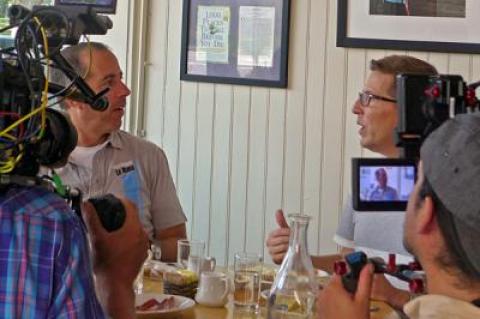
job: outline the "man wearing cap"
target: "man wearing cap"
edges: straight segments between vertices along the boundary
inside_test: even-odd
[[[464,114],[446,122],[428,137],[422,146],[417,181],[408,203],[403,237],[405,246],[420,262],[425,272],[428,294],[414,299],[407,303],[403,309],[408,318],[415,319],[427,318],[431,319],[452,318],[480,318],[480,198],[477,193],[480,186],[480,114]],[[357,292],[352,296],[343,288],[340,277],[335,275],[330,283],[318,296],[318,318],[324,319],[335,318],[369,318],[369,299],[372,286],[372,265],[367,265],[361,273]],[[388,318],[397,318],[398,314],[392,315]]]

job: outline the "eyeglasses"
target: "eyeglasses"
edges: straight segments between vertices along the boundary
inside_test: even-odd
[[[359,92],[359,100],[361,105],[365,107],[368,107],[372,99],[375,99],[393,103],[394,103],[398,102],[396,100],[380,96],[365,92]]]

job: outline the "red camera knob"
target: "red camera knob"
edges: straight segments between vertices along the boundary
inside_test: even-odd
[[[424,287],[423,280],[418,278],[414,279],[412,279],[409,283],[409,289],[411,293],[418,294],[423,293],[424,289]]]
[[[347,266],[345,262],[343,261],[336,261],[334,264],[334,272],[338,275],[342,276],[347,273]]]

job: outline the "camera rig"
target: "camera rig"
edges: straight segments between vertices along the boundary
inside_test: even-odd
[[[81,195],[79,191],[63,186],[58,176],[37,176],[40,166],[51,168],[63,166],[77,143],[77,133],[66,117],[60,112],[52,109],[63,97],[79,100],[88,104],[94,109],[101,111],[108,107],[108,101],[104,95],[108,89],[95,93],[61,54],[61,50],[64,45],[76,45],[82,35],[102,35],[112,28],[112,21],[106,16],[100,16],[89,5],[34,6],[31,11],[22,6],[12,5],[9,9],[10,26],[0,30],[0,32],[15,28],[14,46],[0,50],[0,191],[3,191],[13,184],[28,186],[40,185],[55,192],[67,200],[77,214],[80,214]],[[108,195],[90,200],[95,207],[103,225],[107,230],[112,231],[121,227],[125,218],[125,211],[120,201],[112,195]],[[64,87],[49,82],[51,68],[61,72],[71,81]]]
[[[434,130],[439,127],[442,123],[458,114],[478,112],[480,107],[479,101],[476,96],[476,88],[480,85],[480,81],[467,85],[460,75],[436,75],[432,76],[417,74],[399,74],[396,79],[397,81],[397,103],[398,109],[397,146],[402,149],[401,157],[413,159],[418,159],[421,145],[426,137]]]

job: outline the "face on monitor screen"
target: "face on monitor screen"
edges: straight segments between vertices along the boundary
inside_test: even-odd
[[[388,211],[405,210],[409,196],[414,187],[416,176],[416,166],[414,162],[409,160],[387,159],[354,159],[352,162],[353,183],[352,187],[353,193],[353,205],[356,210]]]

